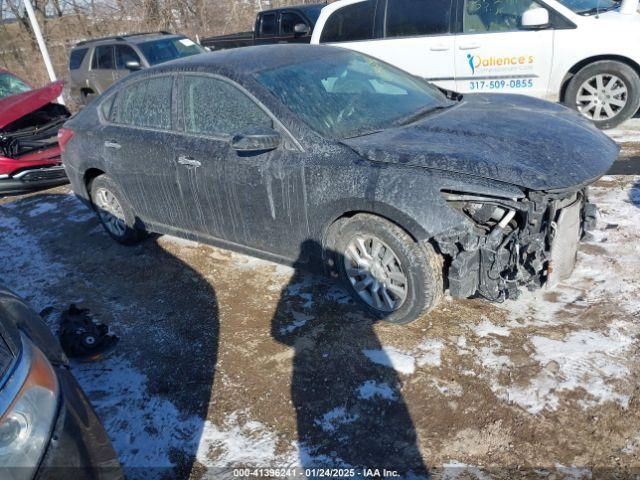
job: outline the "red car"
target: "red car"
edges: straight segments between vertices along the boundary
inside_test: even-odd
[[[61,185],[68,182],[66,175],[61,163],[57,134],[62,125],[69,117],[70,113],[66,107],[55,102],[62,92],[63,85],[61,81],[52,83],[40,89],[34,89],[28,84],[9,72],[0,69],[0,195],[24,193],[29,191]]]

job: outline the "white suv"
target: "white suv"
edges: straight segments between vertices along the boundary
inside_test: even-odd
[[[581,112],[601,128],[611,128],[633,116],[640,107],[640,15],[637,11],[639,0],[555,0],[341,0],[323,8],[310,42],[334,44],[371,55],[424,78],[443,88],[465,93],[474,92],[520,93],[563,103]]]

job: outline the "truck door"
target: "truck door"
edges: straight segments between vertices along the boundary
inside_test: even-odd
[[[133,62],[137,63],[140,69],[142,65],[141,59],[131,46],[123,44],[115,46],[115,63],[116,67],[114,76],[116,81],[128,75],[131,71],[127,66],[128,63]]]
[[[100,45],[95,47],[92,59],[91,66],[87,79],[88,87],[94,90],[95,94],[99,95],[103,93],[114,81],[115,62],[114,57],[114,45]]]
[[[322,28],[320,43],[337,43],[341,46],[368,54],[435,83],[444,88],[455,89],[454,43],[456,38],[452,34],[452,25],[455,19],[454,0],[382,0],[376,1],[366,0],[347,5],[330,14]]]
[[[282,11],[280,14],[280,30],[279,41],[285,43],[310,43],[311,29],[312,31],[311,25],[298,13],[294,11]],[[296,27],[301,30],[303,26],[307,31],[296,31]]]
[[[259,13],[257,18],[254,36],[254,44],[256,45],[277,43],[276,41],[278,30],[278,15],[276,11]]]
[[[520,93],[543,98],[547,92],[552,63],[554,30],[550,28],[535,30],[524,30],[521,26],[522,16],[526,10],[544,7],[535,0],[459,0],[461,8],[461,33],[456,35],[455,50],[456,89],[461,92],[475,92]]]

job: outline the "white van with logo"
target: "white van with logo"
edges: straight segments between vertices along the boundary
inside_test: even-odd
[[[637,0],[465,0],[341,0],[324,7],[314,30],[311,43],[333,44],[371,55],[428,80],[445,89],[466,93],[478,92],[519,93],[561,102],[579,111],[601,128],[611,128],[633,116],[640,107],[640,17]]]

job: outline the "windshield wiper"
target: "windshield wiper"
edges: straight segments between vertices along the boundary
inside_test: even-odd
[[[395,125],[403,126],[414,122],[436,111],[443,110],[451,107],[453,104],[449,105],[444,105],[438,106],[432,107],[434,106],[425,107],[415,112],[396,121]]]
[[[617,4],[606,7],[594,7],[590,9],[582,11],[578,11],[577,14],[585,16],[596,15],[600,13],[606,12],[617,8],[621,5],[619,3]]]

